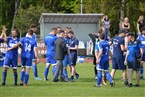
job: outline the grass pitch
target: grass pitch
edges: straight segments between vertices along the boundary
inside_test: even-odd
[[[145,80],[141,80],[140,83],[141,86],[137,88],[138,87],[133,87],[131,88],[124,86],[124,82],[121,79],[121,71],[117,71],[115,76],[114,83],[115,81],[115,86],[114,88],[110,87],[109,83],[107,80],[107,84],[105,87],[104,85],[100,88],[93,86],[97,83],[96,82],[94,78],[93,65],[90,63],[78,63],[77,66],[77,71],[80,75],[80,77],[79,79],[74,81],[75,82],[58,82],[56,83],[52,82],[52,77],[51,70],[50,68],[49,75],[49,81],[38,81],[34,79],[32,69],[31,72],[29,80],[29,86],[27,87],[19,86],[14,86],[12,69],[9,69],[7,79],[6,86],[1,86],[0,84],[0,97],[108,97],[145,97]],[[46,64],[39,64],[38,67],[39,77],[43,78],[43,73],[45,65]],[[18,68],[19,74],[19,78],[18,85],[20,82],[20,69],[22,68]],[[134,85],[136,81],[135,78],[135,73],[134,71],[133,83]],[[2,72],[2,68],[0,68],[0,72]],[[1,75],[0,73],[0,81],[2,77],[1,78],[2,73]]]

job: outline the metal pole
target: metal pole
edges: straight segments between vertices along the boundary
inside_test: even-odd
[[[82,5],[83,0],[81,0],[81,14],[83,14],[83,3]]]

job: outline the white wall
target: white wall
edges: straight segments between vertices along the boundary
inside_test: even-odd
[[[41,31],[41,35],[40,35],[42,39],[47,35],[48,35],[49,31],[50,33],[51,28],[56,27],[61,27],[63,29],[67,27],[71,27],[74,32],[75,36],[81,41],[85,42],[86,45],[86,42],[90,40],[90,38],[88,36],[89,33],[97,32],[99,27],[97,24],[55,24],[45,23],[44,26],[44,32],[42,29],[43,27],[42,26],[40,27]]]

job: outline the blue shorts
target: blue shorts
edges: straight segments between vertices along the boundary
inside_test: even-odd
[[[28,67],[29,69],[32,65],[32,58],[29,58],[21,57],[21,61],[22,67],[26,67],[27,68]]]
[[[56,64],[56,60],[55,60],[54,56],[50,55],[47,55],[46,58],[46,63],[49,64]]]
[[[4,61],[3,67],[8,67],[9,68],[11,64],[13,69],[17,69],[18,65],[18,57],[13,57],[13,58],[8,55],[6,55]]]
[[[77,58],[77,52],[71,52],[70,54],[69,65],[72,66],[76,66]]]
[[[69,63],[68,55],[65,55],[63,62],[63,66],[66,67],[67,67],[67,66]]]
[[[104,57],[100,59],[99,64],[97,64],[97,70],[101,70],[108,71],[109,69],[109,59],[110,58]]]
[[[126,66],[124,64],[125,59],[123,55],[122,57],[118,58],[112,58],[112,69],[113,69],[126,70]]]
[[[138,61],[127,61],[128,69],[132,69],[138,71],[140,68],[140,62]]]
[[[3,66],[4,61],[0,61],[0,67],[4,67]]]
[[[145,63],[145,54],[143,54],[142,61],[144,61]]]

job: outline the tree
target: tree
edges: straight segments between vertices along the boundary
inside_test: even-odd
[[[35,6],[29,5],[31,6],[27,9],[23,9],[22,7],[18,9],[18,14],[15,18],[14,22],[15,26],[19,31],[20,32],[20,36],[24,36],[25,34],[28,30],[31,24],[33,23],[37,25],[39,25],[38,22],[39,19],[41,15],[41,13],[50,12],[48,10],[43,7],[39,6]]]

